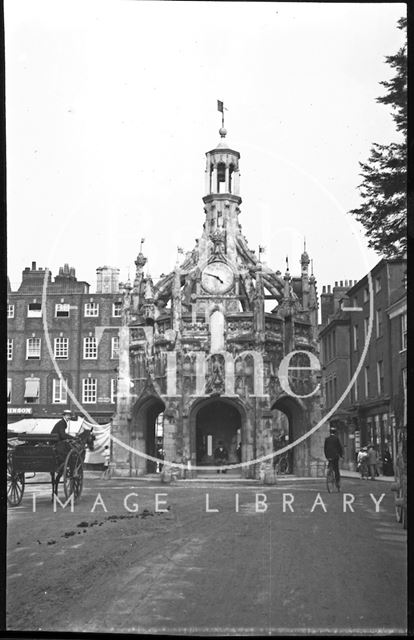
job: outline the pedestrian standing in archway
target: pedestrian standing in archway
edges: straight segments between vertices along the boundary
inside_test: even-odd
[[[222,441],[219,441],[218,447],[215,449],[214,453],[215,465],[218,466],[224,465],[227,463],[228,459],[228,452],[224,445]],[[216,473],[226,473],[226,470],[221,471],[219,468]]]
[[[241,463],[242,458],[241,443],[240,441],[236,449],[236,454],[238,463]]]

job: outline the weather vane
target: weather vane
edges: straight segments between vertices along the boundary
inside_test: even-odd
[[[224,137],[225,137],[226,133],[226,131],[224,127],[224,110],[229,110],[225,107],[223,101],[217,100],[217,108],[220,113],[221,111],[222,117],[222,131],[220,131],[221,136]]]

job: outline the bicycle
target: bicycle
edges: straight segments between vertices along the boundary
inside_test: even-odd
[[[335,488],[339,493],[340,489],[340,485],[336,483],[335,472],[333,466],[333,460],[329,458],[327,466],[326,479],[327,489],[329,493],[334,492]]]
[[[281,456],[277,458],[274,465],[275,471],[277,475],[282,474],[282,475],[287,474],[289,474],[289,460],[287,455],[286,454],[282,454]]]

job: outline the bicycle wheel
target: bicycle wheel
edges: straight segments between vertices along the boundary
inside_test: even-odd
[[[279,473],[282,474],[287,474],[288,472],[288,460],[285,458],[281,458],[280,462],[279,463]]]
[[[334,472],[332,468],[328,468],[326,478],[327,489],[329,493],[334,492],[337,487],[336,486],[335,476]]]

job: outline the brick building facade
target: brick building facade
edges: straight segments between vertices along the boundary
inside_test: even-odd
[[[400,259],[383,259],[370,271],[372,286],[372,302],[368,275],[351,285],[347,283],[333,287],[332,292],[324,287],[321,297],[322,323],[320,330],[321,350],[321,361],[324,372],[323,381],[326,406],[327,410],[335,408],[332,419],[337,424],[345,449],[345,463],[350,468],[354,468],[356,451],[362,446],[373,442],[381,456],[388,447],[392,455],[395,451],[395,426],[405,419],[403,415],[406,362],[406,296],[404,282],[407,261]],[[359,367],[359,375],[340,404],[336,406]],[[372,322],[370,322],[370,307],[372,303]]]
[[[106,423],[112,418],[116,405],[119,329],[121,318],[122,295],[116,289],[117,270],[114,270],[112,293],[91,293],[89,284],[76,279],[75,270],[67,265],[61,268],[53,282],[50,272],[36,267],[36,262],[23,271],[21,285],[17,291],[8,290],[7,301],[8,331],[7,354],[8,376],[8,416],[10,422],[25,417],[58,417],[64,409],[71,409],[74,415],[85,415],[85,410],[98,423]],[[45,276],[47,280],[45,306],[42,299]],[[66,381],[69,391],[65,387],[62,379]]]

